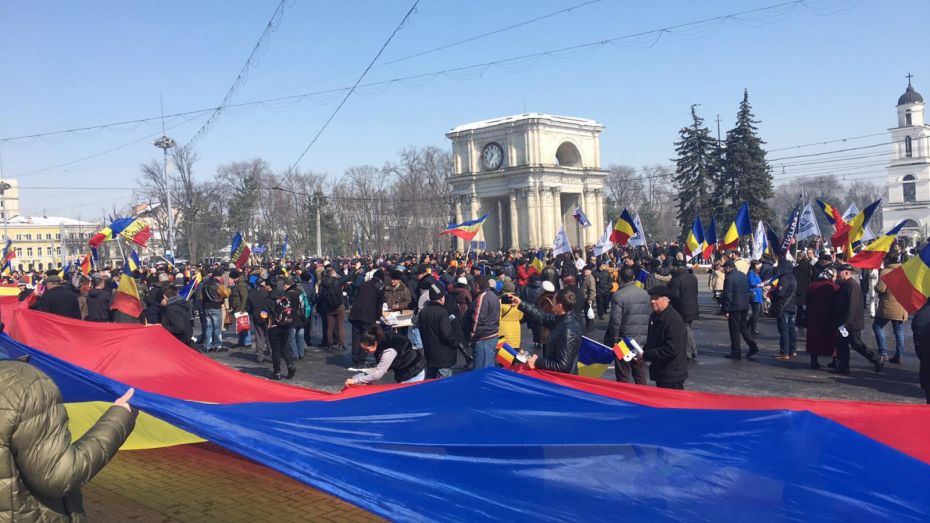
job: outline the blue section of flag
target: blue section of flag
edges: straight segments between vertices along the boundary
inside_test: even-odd
[[[582,337],[582,341],[578,353],[578,363],[586,365],[599,364],[609,364],[614,362],[615,355],[611,348],[586,337]]]

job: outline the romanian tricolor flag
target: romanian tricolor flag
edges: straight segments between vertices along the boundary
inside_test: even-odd
[[[880,268],[897,235],[903,227],[905,222],[903,221],[871,243],[864,249],[848,259],[848,263],[856,267],[867,269],[876,269]]]
[[[930,294],[930,243],[923,248],[918,256],[913,256],[901,266],[881,277],[888,289],[899,303],[911,314],[916,313],[926,302]]]
[[[92,269],[91,254],[89,251],[83,258],[80,264],[80,268],[83,274],[88,275]]]
[[[140,297],[136,283],[130,270],[130,265],[128,259],[124,261],[122,272],[116,290],[113,294],[110,309],[119,311],[134,318],[138,318],[142,314],[143,310]]]
[[[466,241],[472,241],[480,230],[484,222],[490,214],[486,213],[478,219],[463,222],[460,224],[449,224],[446,230],[440,233],[440,235],[452,235],[461,238]]]
[[[627,362],[631,361],[643,353],[643,351],[639,344],[633,338],[627,337],[623,337],[614,345],[613,352],[616,358]]]
[[[752,234],[752,228],[749,213],[748,204],[744,203],[740,208],[734,220],[731,224],[725,235],[723,240],[722,249],[735,249],[739,247],[739,241],[741,236]]]
[[[776,275],[766,281],[763,285],[766,287],[772,288],[773,289],[779,287],[780,277]]]
[[[709,224],[705,232],[704,237],[705,246],[703,250],[703,258],[710,259],[712,253],[716,250],[717,246],[716,224],[716,220],[714,216],[712,216]]]
[[[193,277],[188,279],[188,281],[184,288],[178,293],[184,300],[189,301],[192,297],[197,288],[201,281],[202,277],[200,271],[195,271]]]
[[[703,228],[699,217],[696,217],[691,230],[690,230],[685,242],[689,256],[694,257],[699,254],[702,254],[705,246]]]
[[[241,233],[237,231],[232,240],[230,250],[230,262],[234,264],[237,268],[241,268],[248,260],[251,253],[251,249],[243,239]]]
[[[138,254],[135,250],[132,250],[129,256],[126,260],[129,266],[129,270],[133,272],[137,272],[137,271],[141,270],[141,263]]]
[[[641,288],[645,288],[645,285],[648,280],[650,273],[643,269],[640,269],[638,274],[636,276],[634,283],[637,287]]]
[[[531,262],[530,266],[529,271],[534,272],[541,275],[543,270],[545,267],[544,258],[545,260],[545,253],[543,250],[539,250],[536,254]]]
[[[838,209],[818,199],[816,203],[822,210],[830,224],[837,228],[845,223],[841,213]]]
[[[152,235],[151,228],[139,219],[135,219],[130,223],[119,233],[122,238],[139,246],[144,247],[147,241]]]
[[[3,272],[12,272],[12,265],[11,260],[15,258],[16,256],[15,250],[12,246],[12,241],[8,239],[2,253],[2,262],[0,262],[0,266]]]
[[[579,347],[577,365],[579,375],[594,378],[600,378],[603,374],[610,364],[614,362],[614,353],[609,347],[583,336]]]
[[[629,239],[635,235],[638,231],[633,218],[625,208],[621,214],[619,219],[615,223],[613,231],[609,239],[614,243],[621,246],[627,245]]]
[[[111,240],[116,236],[120,234],[128,227],[136,221],[133,217],[117,219],[116,220],[96,234],[88,241],[89,245],[93,247],[98,247],[105,241]]]
[[[525,359],[518,351],[512,347],[501,337],[497,345],[496,361],[506,368],[509,368],[516,363],[525,363]]]
[[[868,206],[858,214],[851,221],[846,224],[849,227],[841,229],[839,227],[831,238],[831,242],[835,246],[848,246],[851,248],[847,251],[851,254],[853,249],[857,249],[861,247],[861,241],[865,233],[865,229],[868,225],[874,213],[881,204],[881,198]]]

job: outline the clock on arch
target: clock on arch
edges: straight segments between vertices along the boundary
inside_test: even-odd
[[[495,170],[501,167],[503,160],[503,149],[497,142],[491,142],[484,146],[481,156],[482,166],[487,170]]]

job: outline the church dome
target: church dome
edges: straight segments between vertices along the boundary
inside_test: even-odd
[[[916,103],[923,103],[924,101],[921,95],[913,89],[914,88],[909,84],[904,94],[900,96],[896,105],[900,105]]]

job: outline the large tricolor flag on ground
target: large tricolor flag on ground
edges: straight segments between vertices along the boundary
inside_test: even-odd
[[[237,231],[232,240],[230,250],[230,262],[234,264],[237,268],[240,268],[247,263],[248,260],[251,253],[251,249],[242,237],[241,232]]]
[[[704,235],[705,246],[702,254],[704,259],[710,259],[713,252],[716,250],[717,246],[716,220],[714,216],[712,216]]]
[[[124,262],[123,267],[116,290],[113,294],[110,309],[117,310],[134,318],[138,317],[142,314],[143,310],[138,289],[130,268],[130,263],[127,258]]]
[[[848,263],[856,267],[868,269],[877,269],[881,267],[885,256],[889,251],[897,235],[906,223],[903,221],[872,242],[865,248],[848,259]]]
[[[926,302],[930,294],[930,244],[926,245],[918,255],[912,257],[900,267],[886,274],[882,278],[888,289],[899,303],[911,314],[916,313]]]
[[[461,238],[466,241],[472,241],[477,234],[488,217],[490,213],[486,213],[478,219],[463,222],[459,224],[449,224],[446,230],[440,233],[440,235],[452,235]]]
[[[637,233],[637,229],[634,223],[634,220],[628,211],[624,209],[621,214],[619,219],[615,222],[613,231],[610,237],[610,240],[617,245],[623,246],[627,245],[629,239]]]
[[[595,378],[601,377],[610,364],[614,363],[614,353],[610,348],[587,337],[583,337],[578,350],[577,370],[579,375]]]
[[[703,252],[705,246],[703,228],[699,217],[696,217],[686,239],[685,244],[688,250],[688,256],[695,257]]]
[[[739,209],[735,218],[728,229],[723,239],[721,248],[725,250],[736,249],[739,247],[739,241],[741,236],[748,235],[752,233],[751,223],[749,213],[748,203],[744,203]]]
[[[552,372],[489,368],[416,384],[355,387],[333,394],[277,383],[235,371],[187,348],[159,326],[95,324],[90,338],[87,323],[17,307],[15,296],[0,301],[8,334],[0,334],[0,351],[14,358],[25,354],[61,388],[75,439],[130,386],[137,388],[131,404],[142,411],[125,449],[210,442],[393,521],[446,520],[537,522],[616,520],[618,512],[631,521],[678,521],[684,513],[690,521],[753,521],[761,519],[814,522],[921,521],[930,508],[925,481],[930,472],[930,410],[920,405],[737,396],[661,389]],[[203,489],[205,504],[215,491]],[[154,470],[173,470],[161,462]],[[739,488],[755,484],[766,488]]]

